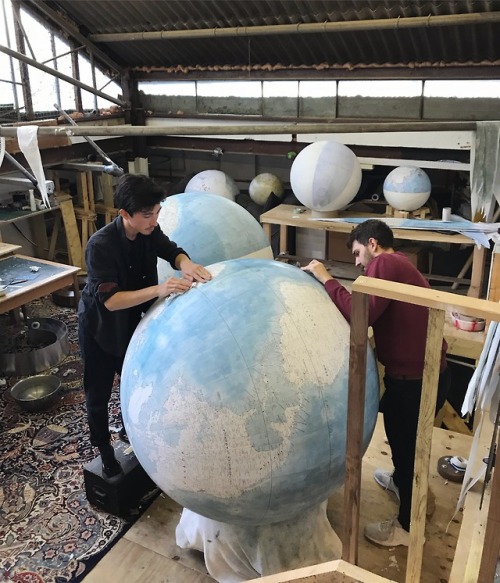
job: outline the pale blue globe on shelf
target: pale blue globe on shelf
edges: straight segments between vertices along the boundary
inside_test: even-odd
[[[126,430],[140,464],[163,492],[185,507],[212,520],[238,525],[264,525],[291,519],[326,500],[344,482],[345,470],[350,327],[319,282],[298,268],[271,260],[237,259],[208,266],[213,279],[171,299],[157,301],[138,326],[128,347],[121,378],[121,407]],[[363,448],[364,453],[372,436],[378,411],[379,396],[378,371],[372,350],[368,349]]]
[[[187,192],[168,197],[162,204],[158,222],[164,233],[187,252],[192,260],[205,266],[213,263],[242,257],[272,259],[273,253],[268,239],[259,223],[246,209],[234,202],[223,197],[212,194]],[[160,282],[179,274],[166,261],[158,259],[158,274]]]
[[[293,192],[298,200],[305,206],[318,213],[328,213],[345,208],[355,197],[359,190],[362,178],[361,167],[357,158],[353,151],[343,144],[335,141],[320,141],[309,144],[295,158],[290,171],[290,182]]]
[[[239,189],[234,179],[222,171],[213,169],[201,171],[191,178],[185,188],[185,192],[202,192],[217,195],[228,199],[234,201],[236,197],[239,193]]]
[[[429,198],[431,193],[431,182],[429,177],[425,171],[418,167],[408,166],[400,166],[391,171],[387,176],[383,184],[383,191],[385,199],[389,205],[398,210],[405,211],[413,211],[423,206]]]

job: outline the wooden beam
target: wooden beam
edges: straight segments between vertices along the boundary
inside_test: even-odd
[[[420,580],[425,539],[424,532],[425,528],[431,447],[441,358],[441,353],[445,315],[443,310],[432,308],[429,313],[421,398],[418,422],[412,496],[410,527],[410,543],[409,547],[406,574],[406,583],[413,583]]]
[[[371,277],[361,276],[352,283],[352,290],[390,299],[406,302],[410,301],[414,304],[446,311],[455,310],[465,315],[483,318],[489,320],[500,321],[500,304],[486,300],[463,296],[452,293],[398,283]]]
[[[393,581],[360,568],[342,560],[338,560],[311,566],[247,581],[247,583],[389,583]]]
[[[342,558],[350,563],[357,564],[359,525],[361,477],[362,445],[364,422],[364,412],[368,331],[368,295],[355,292],[352,295],[352,309],[351,314],[348,393],[348,402],[346,452],[346,475],[344,489],[344,529]]]

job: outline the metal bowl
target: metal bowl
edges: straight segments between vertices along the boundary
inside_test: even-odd
[[[37,375],[29,377],[18,382],[11,388],[11,397],[25,410],[31,412],[37,412],[42,411],[48,408],[58,400],[61,387],[61,381],[56,375]]]

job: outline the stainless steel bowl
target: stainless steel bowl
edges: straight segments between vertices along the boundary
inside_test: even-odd
[[[58,400],[61,387],[61,381],[56,375],[35,375],[17,382],[11,389],[11,395],[16,402],[25,410],[31,412],[37,412],[42,411],[48,408]]]

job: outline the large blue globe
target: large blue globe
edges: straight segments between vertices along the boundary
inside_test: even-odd
[[[295,267],[268,260],[242,259],[226,261],[208,267],[214,279],[176,297],[157,302],[140,323],[127,350],[121,381],[121,404],[124,422],[135,453],[143,468],[161,489],[180,504],[211,519],[233,524],[258,525],[288,520],[328,498],[344,481],[348,382],[349,326],[319,282]],[[363,444],[365,450],[375,427],[379,397],[377,366],[370,348],[368,357]]]
[[[223,197],[207,193],[188,192],[168,197],[162,205],[158,220],[162,229],[170,238],[187,251],[193,261],[205,266],[225,260],[247,257],[273,259],[273,253],[268,239],[259,223],[246,209],[234,202]],[[176,274],[168,262],[159,258],[158,265],[159,280],[162,281]]]

